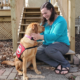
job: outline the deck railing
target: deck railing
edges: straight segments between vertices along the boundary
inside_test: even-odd
[[[10,9],[10,0],[0,0],[0,9]]]

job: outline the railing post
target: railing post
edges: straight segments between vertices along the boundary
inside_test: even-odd
[[[1,0],[1,5],[3,8],[3,0]]]
[[[70,46],[71,50],[75,51],[75,0],[69,0],[69,12],[68,10],[69,14],[69,27],[70,39]]]
[[[13,47],[13,53],[16,51],[17,47],[17,28],[16,15],[16,0],[10,0],[11,6],[11,19],[12,31],[12,35]]]
[[[10,6],[10,0],[8,0],[8,6]]]
[[[6,1],[7,0],[5,0],[4,5],[7,6]]]
[[[29,2],[28,4],[29,0],[25,0],[25,7],[29,7]]]

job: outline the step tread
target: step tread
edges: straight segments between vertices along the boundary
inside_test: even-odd
[[[24,9],[40,9],[40,7],[24,7]]]
[[[21,33],[24,34],[26,32],[19,32],[21,35]]]
[[[25,13],[39,13],[40,14],[42,12],[36,11],[34,12],[30,11],[32,12],[28,11],[30,12],[22,12]]]
[[[41,17],[24,17],[21,19],[41,19]]]
[[[23,7],[26,9],[40,9],[40,7]],[[59,8],[57,6],[53,8]]]
[[[67,55],[71,54],[74,55],[76,53],[70,49],[69,50],[66,54]]]
[[[22,12],[25,13],[42,13],[40,11],[36,11],[34,12],[30,11],[28,12]],[[55,11],[59,13],[61,11]]]
[[[30,24],[21,24],[21,26],[28,26]]]

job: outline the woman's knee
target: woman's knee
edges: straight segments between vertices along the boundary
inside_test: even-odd
[[[48,47],[46,48],[44,49],[46,50],[44,50],[47,55],[53,54],[57,52],[57,50],[56,49],[52,49]]]
[[[41,55],[42,54],[41,51],[38,50],[36,54],[36,58],[39,58]]]

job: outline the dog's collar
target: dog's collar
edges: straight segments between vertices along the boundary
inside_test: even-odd
[[[28,38],[30,38],[28,39],[34,40],[33,37],[26,35],[24,36]]]
[[[31,38],[31,36],[25,35],[25,37],[29,38],[30,40]]]

